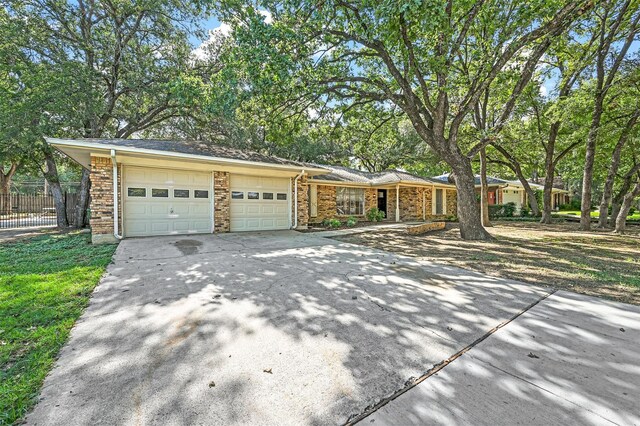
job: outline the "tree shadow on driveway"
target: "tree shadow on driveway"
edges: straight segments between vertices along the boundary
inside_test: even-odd
[[[292,232],[136,239],[122,241],[108,274],[94,294],[91,305],[76,326],[42,392],[43,399],[27,419],[31,424],[340,424],[403,387],[411,381],[549,293],[548,290],[355,245]],[[553,350],[571,353],[571,330],[556,330],[566,335],[566,342]],[[630,387],[640,381],[637,370],[625,378]],[[184,255],[179,246],[198,247],[192,254]],[[517,354],[526,361],[529,347]],[[604,328],[609,326],[608,320],[595,318]]]

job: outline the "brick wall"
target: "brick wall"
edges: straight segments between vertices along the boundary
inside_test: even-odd
[[[97,157],[92,156],[90,173],[91,187],[90,189],[91,203],[90,207],[91,211],[90,224],[93,240],[100,239],[97,236],[103,235],[112,236],[114,231],[113,210],[113,174],[111,158]]]
[[[395,221],[396,201],[396,189],[394,188],[392,189],[388,189],[387,192],[387,206],[386,217],[388,220]]]
[[[230,178],[228,172],[224,172],[214,171],[214,232],[230,232]]]
[[[298,212],[297,227],[300,228],[307,228],[309,221],[309,202],[308,198],[309,194],[309,186],[307,182],[307,177],[308,176],[304,175],[298,179],[297,211]],[[292,187],[292,194],[295,194],[295,189],[296,188]],[[292,181],[292,185],[295,185],[295,177]]]
[[[317,185],[317,216],[309,219],[315,223],[319,223],[326,219],[337,218],[342,220],[352,215],[337,215],[336,196],[336,186],[332,185]],[[359,220],[365,220],[367,211],[373,207],[377,207],[377,188],[364,188],[364,215],[353,215],[359,218]]]
[[[377,188],[366,188],[365,191],[365,201],[364,210],[365,216],[368,211],[372,208],[376,207],[377,209]]]
[[[326,219],[336,217],[336,187],[328,185],[317,185],[317,202],[318,206],[317,213],[317,217],[313,218],[314,222],[319,223]]]
[[[457,216],[457,190],[447,189],[446,192],[446,212],[447,216]]]

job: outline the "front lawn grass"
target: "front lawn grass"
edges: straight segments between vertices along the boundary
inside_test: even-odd
[[[92,292],[110,261],[116,246],[112,245],[95,246],[90,244],[90,235],[86,233],[47,235],[0,244],[0,424],[12,424],[21,418],[35,403],[40,388],[60,349],[67,339],[71,328],[86,306]]]
[[[549,225],[527,222],[504,222],[494,221],[494,226],[488,229],[495,239],[491,241],[467,241],[460,238],[457,226],[449,226],[447,230],[434,232],[420,236],[412,236],[400,230],[388,230],[338,237],[340,241],[350,242],[458,266],[487,274],[560,289],[565,289],[640,305],[640,226],[629,226],[626,235],[615,235],[609,230],[594,229],[590,232],[581,232],[577,223],[557,223]]]
[[[580,217],[581,213],[578,209],[577,211],[574,210],[563,210],[555,212],[552,214],[563,215],[576,216]],[[639,221],[640,219],[640,211],[638,211],[633,214],[627,216],[627,220],[630,221]],[[593,211],[589,213],[592,218],[599,218],[599,211]]]

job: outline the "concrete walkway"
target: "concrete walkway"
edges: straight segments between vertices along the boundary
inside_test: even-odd
[[[27,424],[50,425],[119,424],[262,424],[340,424],[367,413],[368,408],[406,388],[406,383],[420,376],[549,295],[548,290],[315,236],[287,231],[274,233],[207,235],[123,240],[115,258],[44,385],[39,403],[27,419]],[[569,311],[571,295],[563,294],[559,305],[544,306],[560,296],[552,296],[491,336],[440,372],[395,400],[364,422],[403,423],[478,421],[483,418],[480,408],[490,402],[495,410],[508,409],[524,423],[536,422],[528,410],[514,411],[516,404],[535,404],[539,397],[513,376],[549,378],[554,394],[563,395],[577,389],[586,402],[594,401],[632,420],[623,392],[633,399],[639,394],[638,339],[640,316],[636,310],[616,308],[617,316],[587,315],[593,299],[584,300]],[[506,373],[485,366],[472,373],[453,370],[446,384],[425,392],[438,401],[419,396],[424,386],[460,365],[485,345],[510,331],[519,341],[507,338],[488,353],[489,359]],[[621,391],[617,406],[612,398],[597,399],[587,385],[605,382]],[[562,398],[540,401],[547,419],[564,420]],[[497,388],[501,393],[463,394],[465,377],[482,384],[476,390]],[[563,368],[574,368],[574,372],[560,375],[553,353],[569,357]],[[422,417],[440,405],[453,407],[453,415]],[[592,321],[598,333],[582,325],[578,328],[563,316],[574,316],[578,324]],[[599,414],[583,414],[583,422],[603,422]],[[575,340],[586,339],[584,346],[576,347]],[[416,399],[397,405],[415,393]],[[507,406],[498,396],[509,397]],[[488,362],[478,354],[478,362]]]
[[[363,422],[377,425],[460,424],[489,425],[512,425],[516,424],[539,425],[559,424],[568,425],[640,425],[640,307],[613,302],[568,292],[558,292],[538,304],[438,372],[377,411]]]

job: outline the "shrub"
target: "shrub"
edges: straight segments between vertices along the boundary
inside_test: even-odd
[[[342,222],[340,220],[333,218],[328,220],[328,227],[333,228],[338,228],[342,226]]]
[[[505,204],[489,205],[489,215],[491,219],[506,217],[513,217],[516,209],[515,203],[509,203]]]
[[[348,227],[352,227],[356,225],[358,221],[356,217],[352,216],[351,216],[349,217],[348,218],[346,224]]]
[[[520,216],[523,217],[527,217],[531,215],[531,210],[529,206],[527,205],[523,205],[521,208],[520,212]]]
[[[367,211],[366,216],[368,221],[373,222],[377,222],[382,221],[385,217],[385,213],[377,208],[378,207],[374,207]]]
[[[636,213],[636,209],[635,207],[631,207],[628,213],[628,216],[631,216],[635,214]]]

